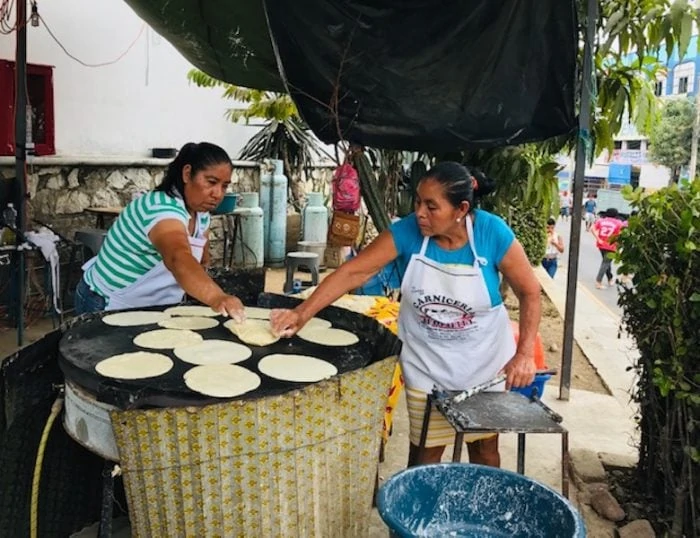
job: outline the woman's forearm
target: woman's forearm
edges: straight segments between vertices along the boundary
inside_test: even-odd
[[[539,289],[538,288],[537,293],[529,292],[519,297],[520,307],[518,352],[527,355],[532,355],[534,351],[534,347],[541,316],[541,305]]]
[[[326,277],[311,296],[298,306],[296,310],[301,314],[305,321],[311,318],[318,312],[331,304],[346,293],[364,284],[373,275],[365,273],[352,271],[348,268],[350,263],[339,267],[335,272]]]

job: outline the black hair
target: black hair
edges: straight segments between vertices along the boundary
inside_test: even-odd
[[[556,225],[556,221],[553,217],[549,217],[547,221],[547,225],[551,226],[555,226]]]
[[[490,193],[495,189],[495,181],[476,168],[468,167],[454,161],[444,161],[432,167],[420,180],[433,179],[442,185],[445,191],[445,196],[454,207],[458,208],[463,201],[469,202],[470,213],[474,206],[474,200]]]
[[[617,217],[619,213],[617,209],[615,208],[608,208],[605,213],[605,215],[606,217],[615,218]]]
[[[190,142],[182,146],[174,160],[169,164],[162,180],[154,190],[164,192],[171,196],[183,195],[184,191],[184,184],[182,176],[183,169],[188,163],[191,167],[191,172],[193,176],[198,172],[211,166],[225,163],[232,165],[231,159],[223,148],[211,143],[205,142],[196,143]]]

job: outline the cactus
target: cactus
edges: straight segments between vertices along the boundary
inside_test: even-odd
[[[353,164],[357,171],[360,181],[361,192],[371,218],[377,231],[381,232],[389,228],[390,222],[389,216],[382,202],[382,196],[379,190],[377,181],[369,161],[364,152],[360,151],[355,151],[352,156]]]
[[[415,197],[418,183],[421,178],[425,175],[427,171],[427,167],[425,163],[421,160],[417,160],[412,163],[410,172],[411,190],[411,207],[415,206]]]

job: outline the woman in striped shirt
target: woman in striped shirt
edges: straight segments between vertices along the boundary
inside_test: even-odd
[[[185,144],[168,167],[161,183],[152,191],[145,194],[128,204],[110,228],[98,255],[85,263],[83,277],[77,287],[75,297],[75,309],[78,314],[107,310],[117,310],[178,303],[183,299],[185,293],[223,314],[238,318],[243,317],[243,305],[237,297],[225,293],[208,275],[205,269],[209,261],[208,240],[211,218],[209,212],[215,209],[221,201],[231,182],[232,163],[225,150],[213,144],[202,142]]]

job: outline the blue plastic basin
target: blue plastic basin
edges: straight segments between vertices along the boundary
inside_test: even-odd
[[[236,193],[227,193],[219,204],[214,211],[214,214],[224,214],[233,212],[236,208],[237,204],[238,194]]]
[[[501,469],[471,464],[449,463],[414,467],[394,475],[378,491],[377,505],[380,515],[394,536],[403,538],[414,537],[448,537],[471,538],[502,537],[529,538],[585,538],[586,532],[582,519],[570,502],[557,492],[525,476]]]

